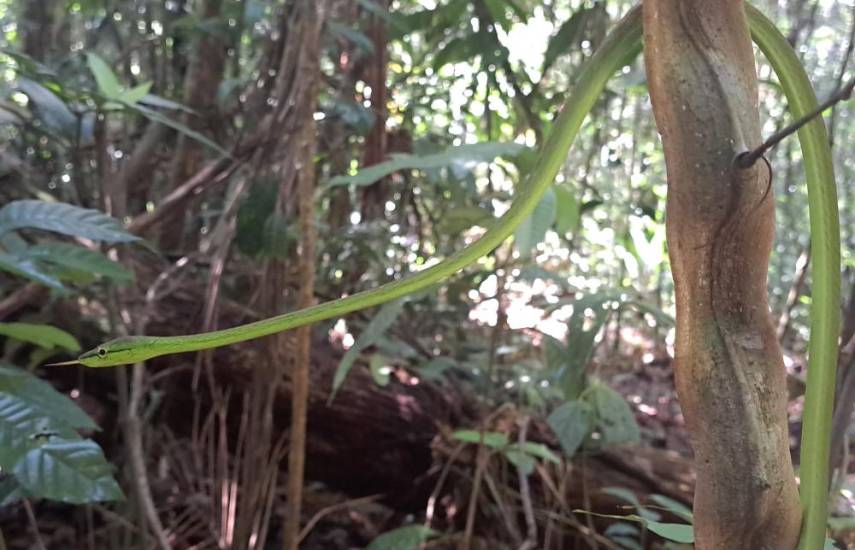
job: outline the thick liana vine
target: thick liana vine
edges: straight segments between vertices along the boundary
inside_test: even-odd
[[[821,549],[824,544],[827,520],[830,435],[834,399],[840,318],[840,236],[838,206],[830,145],[823,120],[818,116],[798,131],[807,183],[812,251],[812,298],[810,316],[809,365],[803,419],[800,465],[800,494],[804,515],[799,548],[805,550]],[[805,115],[817,108],[817,99],[804,68],[790,45],[774,24],[755,8],[746,6],[752,37],[777,74],[794,119]]]

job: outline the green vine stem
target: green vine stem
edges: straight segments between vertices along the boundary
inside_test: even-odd
[[[823,549],[827,522],[830,437],[836,377],[840,315],[840,236],[837,198],[830,145],[822,117],[817,117],[797,131],[803,156],[807,182],[812,251],[812,302],[810,316],[809,367],[804,405],[800,463],[800,494],[804,515],[799,548],[803,550]],[[813,88],[800,61],[786,39],[768,19],[754,7],[746,6],[752,36],[779,78],[793,118],[798,118],[815,109],[818,104]]]

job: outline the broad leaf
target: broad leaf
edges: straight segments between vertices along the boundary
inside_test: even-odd
[[[532,456],[516,448],[508,448],[503,453],[508,461],[516,467],[521,472],[528,477],[534,471],[535,465],[535,461]]]
[[[587,383],[585,375],[586,368],[592,357],[596,338],[606,320],[608,312],[607,306],[614,302],[613,294],[601,293],[578,299],[573,302],[573,311],[571,316],[568,320],[567,351],[562,369],[559,375],[560,385],[564,392],[567,399],[573,399],[579,396]]]
[[[122,105],[138,112],[153,122],[158,122],[175,130],[199,142],[216,151],[225,157],[232,158],[231,154],[219,145],[202,134],[175,120],[162,114],[155,110],[145,106],[141,103],[149,103],[149,101],[138,103],[130,103],[119,100]]]
[[[669,511],[678,517],[690,523],[693,523],[693,511],[682,503],[663,495],[658,494],[654,494],[649,497],[655,502]]]
[[[47,88],[36,82],[24,77],[19,77],[17,85],[19,90],[28,96],[30,103],[30,110],[43,122],[47,129],[56,132],[69,139],[77,133],[77,117],[73,114],[64,101]]]
[[[110,100],[120,100],[123,87],[113,71],[110,67],[101,57],[94,53],[88,52],[86,56],[89,68],[95,78],[100,93]]]
[[[33,200],[20,200],[11,202],[0,208],[0,235],[10,231],[27,228],[47,230],[67,235],[108,242],[128,242],[138,240],[138,237],[129,234],[118,221],[96,210],[82,208],[68,204]]]
[[[544,335],[543,346],[546,367],[550,370],[555,371],[561,370],[565,362],[567,354],[567,351],[562,342],[553,337],[548,335]],[[576,396],[571,397],[575,398]]]
[[[690,544],[694,542],[693,526],[684,524],[666,523],[650,520],[635,514],[630,514],[625,516],[613,514],[602,514],[574,508],[573,513],[581,513],[599,517],[633,521],[645,524],[650,531],[668,540],[683,544]]]
[[[564,453],[567,458],[572,458],[590,433],[592,426],[592,418],[593,412],[591,406],[584,401],[574,400],[566,403],[555,409],[547,418],[547,422],[557,437]]]
[[[279,186],[278,182],[272,179],[261,179],[254,183],[249,193],[240,205],[237,215],[235,242],[240,250],[244,253],[254,257],[286,257],[293,239],[288,220],[281,215],[275,213],[275,209]]]
[[[447,64],[451,64],[465,61],[486,53],[489,49],[491,42],[487,33],[481,32],[476,33],[454,38],[447,43],[433,58],[432,69],[438,70]]]
[[[573,192],[564,185],[555,185],[553,188],[556,198],[556,217],[555,224],[556,230],[559,234],[563,235],[571,231],[575,231],[579,225],[580,217],[580,204]]]
[[[0,270],[35,281],[48,287],[58,291],[63,292],[65,288],[58,278],[41,270],[33,261],[27,258],[22,258],[0,252]]]
[[[420,525],[413,525],[396,529],[383,534],[372,541],[366,548],[366,550],[416,550],[423,542],[436,535],[435,531],[427,527]]]
[[[61,348],[70,352],[77,352],[81,350],[81,346],[71,334],[50,325],[24,323],[17,322],[13,323],[0,323],[0,335],[1,335],[49,349],[57,347]]]
[[[583,36],[587,19],[591,10],[588,8],[583,8],[576,12],[562,25],[554,36],[550,38],[544,58],[543,68],[548,69],[555,61],[559,55],[571,51],[579,46]]]
[[[121,92],[118,98],[120,101],[131,104],[135,104],[147,97],[152,86],[153,82],[149,81],[141,84],[130,89]]]
[[[514,243],[522,259],[528,259],[535,247],[543,241],[547,231],[553,224],[556,218],[556,195],[550,187],[545,193],[531,215],[519,225],[514,234]]]
[[[395,321],[402,312],[406,299],[401,299],[384,304],[363,331],[353,345],[345,354],[338,366],[334,376],[333,385],[330,400],[334,397],[356,360],[364,349],[374,344]]]
[[[497,157],[517,154],[525,147],[514,143],[504,143],[484,142],[486,143],[470,144],[450,147],[439,153],[424,155],[400,154],[392,155],[392,159],[360,170],[356,175],[344,175],[335,177],[327,182],[326,187],[349,184],[360,186],[369,185],[397,171],[412,169],[426,170],[452,166],[470,168],[480,163],[491,161]]]
[[[5,475],[0,481],[0,507],[13,503],[24,498],[32,497],[33,496],[24,489],[20,485],[14,476],[10,475]]]
[[[150,107],[161,108],[173,110],[179,110],[191,114],[195,114],[195,111],[180,103],[170,100],[161,97],[153,94],[148,94],[137,102]]]
[[[99,446],[91,440],[65,440],[58,438],[46,438],[46,440],[39,439],[10,470],[16,479],[27,492],[44,498],[77,504],[89,502],[120,500],[125,498],[113,476],[112,467],[105,459]]]
[[[638,541],[640,534],[639,528],[627,522],[611,523],[603,532],[604,535],[626,550],[644,550]]]
[[[49,427],[63,425],[76,429],[97,429],[95,423],[70,399],[57,391],[49,384],[23,370],[13,367],[0,365],[0,423],[9,425],[28,437],[40,431],[37,420],[44,417],[50,417]]]
[[[93,250],[67,243],[45,243],[32,246],[27,250],[26,255],[43,263],[102,276],[120,283],[127,283],[133,280],[134,273],[126,269],[120,264]]]
[[[484,208],[476,206],[462,207],[452,208],[446,211],[437,225],[437,230],[441,233],[445,235],[455,236],[468,229],[476,225],[486,228],[490,228],[495,221],[495,218],[491,212]]]
[[[603,445],[630,443],[636,443],[640,441],[640,433],[633,412],[621,395],[606,385],[599,383],[593,385],[586,394],[586,398],[591,404],[595,412],[595,429],[600,432],[601,437],[599,441]]]
[[[693,526],[684,524],[666,523],[649,520],[645,520],[648,529],[661,537],[671,541],[683,544],[692,544],[694,541]]]
[[[492,20],[507,32],[510,31],[513,23],[508,13],[506,0],[484,0],[484,4],[486,7]]]
[[[556,464],[560,463],[560,459],[550,448],[543,444],[532,442],[526,442],[521,445],[517,443],[511,445],[510,448],[514,449],[518,449],[527,454]]]

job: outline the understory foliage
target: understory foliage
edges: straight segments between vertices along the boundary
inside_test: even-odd
[[[299,286],[298,190],[289,184],[296,141],[284,121],[299,115],[315,120],[316,218],[319,233],[315,295],[320,302],[363,291],[430,266],[473,242],[505,212],[536,163],[536,154],[583,65],[633,2],[626,0],[324,0],[317,111],[308,114],[289,111],[303,83],[294,0],[0,1],[0,502],[10,514],[0,521],[5,538],[32,541],[58,520],[71,528],[56,535],[56,547],[144,548],[147,534],[171,547],[272,548],[281,544],[286,418],[289,347],[278,356],[266,340],[208,353],[164,358],[139,371],[46,366],[125,333],[183,334],[241,324],[271,315],[270,304],[296,305]],[[653,485],[592,487],[608,504],[600,508],[570,499],[573,466],[608,469],[597,457],[624,449],[689,452],[667,367],[673,352],[674,297],[665,245],[665,166],[650,107],[642,63],[629,64],[609,82],[553,185],[513,237],[477,263],[431,290],[314,327],[306,490],[327,491],[304,516],[306,548],[407,548],[481,538],[503,547],[589,539],[631,549],[660,541],[691,542],[691,514],[678,498],[688,486],[665,495]],[[792,382],[793,420],[797,421],[811,291],[807,205],[799,148],[791,138],[770,151],[778,231],[769,272],[770,303]],[[430,410],[429,387],[445,395],[455,425],[436,418],[425,441],[407,433],[374,448],[379,465],[409,461],[432,483],[417,494],[334,475],[354,457],[338,455],[333,468],[322,460],[350,414],[376,424],[390,394],[400,417]],[[851,78],[855,15],[845,1],[758,1],[798,50],[821,98]],[[843,102],[825,114],[833,144],[841,201],[845,297],[855,290],[855,236],[851,106]],[[767,135],[791,122],[780,86],[759,57],[761,119]],[[382,487],[386,511],[340,527],[328,519],[371,491]],[[851,482],[845,464],[835,482],[836,534],[851,530]],[[843,378],[855,353],[844,351],[855,329],[855,300],[848,300],[843,332]]]

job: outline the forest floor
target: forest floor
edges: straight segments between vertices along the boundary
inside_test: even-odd
[[[515,469],[495,453],[485,455],[451,437],[452,430],[479,427],[519,435],[521,418],[527,423],[527,441],[544,443],[558,453],[559,446],[542,417],[509,404],[488,411],[462,387],[444,381],[413,383],[405,372],[397,373],[387,387],[376,386],[366,366],[356,367],[334,402],[328,403],[327,387],[337,364],[337,353],[316,344],[313,388],[310,407],[303,550],[331,550],[363,548],[378,535],[406,524],[423,524],[450,535],[439,537],[425,548],[454,548],[470,523],[474,548],[516,548],[527,536],[522,493],[539,516],[540,536],[550,538],[551,548],[587,548],[591,541],[604,548],[622,548],[604,533],[616,521],[573,512],[582,509],[601,514],[627,515],[635,512],[629,500],[652,506],[657,494],[690,506],[692,491],[691,447],[675,395],[670,360],[644,347],[596,358],[591,372],[619,392],[629,402],[641,429],[642,443],[579,456],[565,465],[539,463],[530,477],[530,486],[522,490]],[[217,430],[215,414],[195,426],[199,403],[192,403],[184,391],[192,382],[189,368],[163,374],[153,386],[161,410],[150,419],[145,450],[155,504],[175,548],[226,548],[235,523],[250,521],[236,508],[243,504],[240,495],[223,493],[242,475],[234,454],[247,418],[238,394],[247,388],[239,368],[219,366],[217,376],[234,390],[231,399],[211,401],[222,413]],[[138,516],[133,500],[123,505],[74,506],[37,501],[0,508],[0,523],[8,549],[112,549],[135,537]],[[79,401],[102,426],[105,449],[113,464],[126,463],[124,447],[109,444],[118,429],[115,398],[102,378],[90,379]],[[835,502],[837,537],[848,548],[855,548],[852,516],[854,476],[848,476]],[[276,485],[266,545],[254,548],[278,548],[288,462],[283,459],[274,476]],[[289,402],[287,387],[276,400],[273,429],[286,431]],[[662,540],[643,532],[636,537],[637,548],[660,548]],[[797,455],[799,409],[795,399],[791,413],[791,433]],[[467,518],[474,489],[477,513]],[[74,381],[60,378],[55,384],[67,388]],[[223,445],[228,456],[217,454],[216,445]]]

